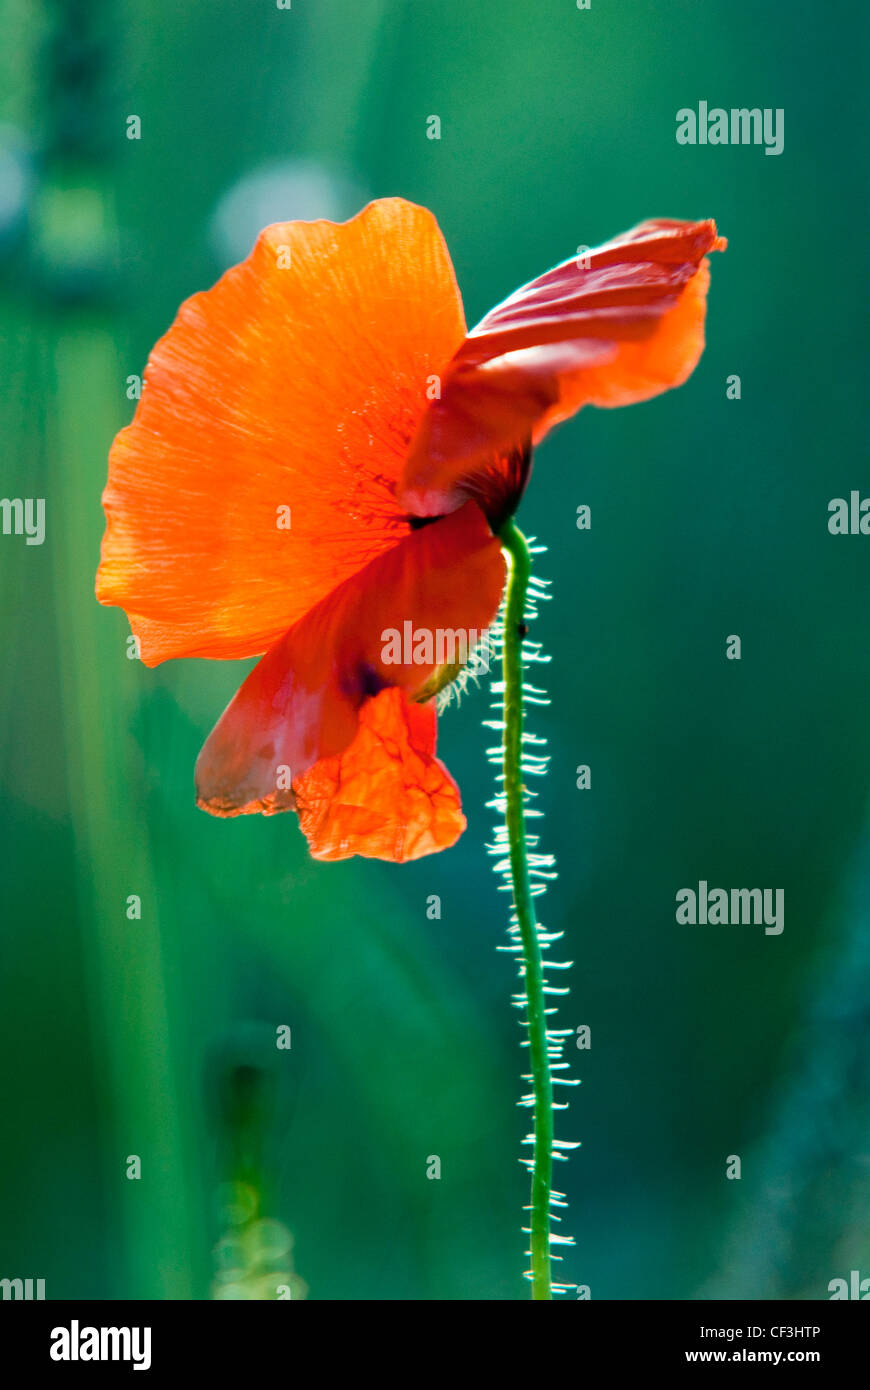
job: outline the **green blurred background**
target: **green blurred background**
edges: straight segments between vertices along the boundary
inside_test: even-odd
[[[311,863],[293,817],[216,822],[194,809],[191,772],[199,746],[248,667],[194,661],[148,670],[126,657],[126,619],[93,601],[107,446],[134,410],[126,389],[182,300],[247,252],[260,221],[351,214],[370,197],[399,194],[434,209],[452,252],[470,323],[528,277],[648,216],[716,217],[731,246],[714,261],[706,356],[684,389],[625,412],[585,411],[541,448],[520,523],[549,548],[537,564],[553,589],[534,632],[554,658],[545,675],[553,703],[532,722],[550,740],[543,837],[561,867],[541,913],[575,963],[560,1023],[592,1026],[592,1049],[570,1057],[582,1081],[559,1133],[584,1145],[556,1174],[571,1202],[561,1231],[577,1236],[562,1271],[598,1298],[826,1298],[830,1279],[870,1269],[870,861],[867,607],[870,539],[827,534],[827,501],[869,484],[865,444],[864,264],[857,228],[866,143],[866,19],[852,3],[605,0],[476,0],[209,0],[0,0],[0,416],[3,496],[46,498],[46,544],[0,536],[2,895],[0,1277],[45,1277],[48,1298],[208,1298],[234,1229],[221,1184],[242,1180],[271,1220],[277,1268],[290,1271],[280,1231],[293,1232],[295,1270],[315,1299],[510,1299],[523,1297],[520,1067],[513,959],[502,953],[507,911],[483,848],[491,833],[485,691],[444,717],[440,751],[461,784],[470,827],[453,852],[409,866]],[[703,878],[716,885],[784,887],[786,931],[675,925],[674,893]],[[699,102],[785,109],[785,149],[677,146],[674,113]],[[742,661],[724,660],[729,633],[742,636]],[[577,764],[592,766],[592,790],[575,789]],[[742,1180],[724,1178],[729,1154],[742,1156]],[[579,504],[592,506],[592,531],[576,530]],[[426,920],[428,895],[442,896],[442,920]],[[725,399],[729,374],[742,377],[742,399]],[[441,116],[442,140],[426,139],[428,115]],[[258,1296],[243,1270],[231,1295]],[[426,1179],[428,1155],[442,1159],[441,1181]],[[275,1048],[278,1026],[292,1028],[291,1050]],[[141,117],[141,140],[126,138],[128,115]],[[127,1156],[141,1157],[141,1179],[127,1179]],[[141,897],[141,920],[127,919],[129,894]]]

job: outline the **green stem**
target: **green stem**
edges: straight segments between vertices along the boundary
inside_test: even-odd
[[[550,1204],[553,1140],[553,1091],[549,1062],[542,958],[531,891],[522,776],[523,667],[522,649],[531,560],[527,541],[511,519],[498,534],[510,561],[504,628],[503,656],[504,700],[503,761],[507,833],[514,908],[522,946],[528,1034],[534,1105],[534,1137],[530,1213],[532,1299],[551,1300],[550,1249]]]

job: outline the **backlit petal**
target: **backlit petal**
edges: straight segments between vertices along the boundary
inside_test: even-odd
[[[315,859],[336,860],[358,855],[403,863],[453,846],[466,826],[457,786],[443,765],[435,758],[436,718],[433,704],[410,704],[400,689],[386,688],[362,707],[355,739],[342,754],[321,760],[294,784],[300,825]]]
[[[374,202],[348,223],[300,222],[273,225],[262,232],[250,257],[182,306],[174,324],[152,351],[135,419],[114,441],[104,502],[108,521],[97,584],[99,601],[125,608],[148,666],[177,655],[223,658],[259,655],[331,589],[409,532],[394,491],[409,444],[427,403],[427,378],[441,372],[464,338],[464,317],[449,255],[432,214],[398,198]]]
[[[703,352],[709,251],[726,247],[712,222],[651,221],[583,257],[564,262],[510,296],[471,331],[454,358],[442,386],[441,398],[429,406],[413,443],[399,494],[410,512],[422,515],[441,514],[473,495],[481,504],[493,458],[510,458],[510,451],[541,439],[548,430],[587,404],[610,407],[643,401],[685,381]],[[493,515],[499,504],[495,499],[487,514]]]
[[[343,754],[356,739],[359,715],[366,703],[389,687],[399,688],[405,700],[424,695],[442,662],[435,641],[428,661],[424,644],[407,648],[407,659],[397,659],[391,632],[403,633],[405,622],[414,633],[444,634],[444,645],[450,646],[449,634],[465,636],[466,650],[489,627],[497,611],[504,583],[504,563],[499,543],[479,509],[471,502],[459,511],[412,534],[321,601],[268,651],[246,680],[207,740],[196,765],[197,804],[222,817],[261,811],[264,815],[295,808],[297,780],[318,762]],[[357,753],[354,786],[359,790]]]

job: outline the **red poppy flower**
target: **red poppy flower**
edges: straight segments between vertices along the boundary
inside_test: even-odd
[[[398,198],[374,202],[346,224],[289,222],[264,229],[248,259],[185,304],[151,354],[135,419],[114,441],[103,501],[108,521],[96,586],[99,601],[124,607],[148,666],[172,657],[261,658],[219,721],[196,762],[197,804],[219,816],[295,809],[314,856],[328,860],[361,854],[400,862],[451,846],[464,828],[458,788],[436,755],[434,692],[455,670],[433,647],[389,661],[383,638],[388,630],[476,635],[491,626],[506,578],[497,529],[515,509],[527,481],[531,444],[586,403],[611,406],[643,400],[685,380],[701,355],[708,272],[705,253],[724,246],[712,222],[653,221],[524,285],[468,334],[450,258],[433,215]]]

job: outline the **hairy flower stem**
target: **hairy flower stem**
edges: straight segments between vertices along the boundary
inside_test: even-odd
[[[548,1301],[552,1296],[550,1265],[550,1208],[553,1142],[553,1091],[549,1060],[542,958],[532,896],[524,804],[525,794],[522,775],[523,693],[523,639],[525,635],[526,602],[531,570],[531,559],[527,540],[510,519],[498,533],[510,563],[504,623],[503,653],[504,702],[503,761],[507,835],[514,909],[522,947],[531,1078],[534,1098],[534,1138],[530,1211],[531,1299]]]

